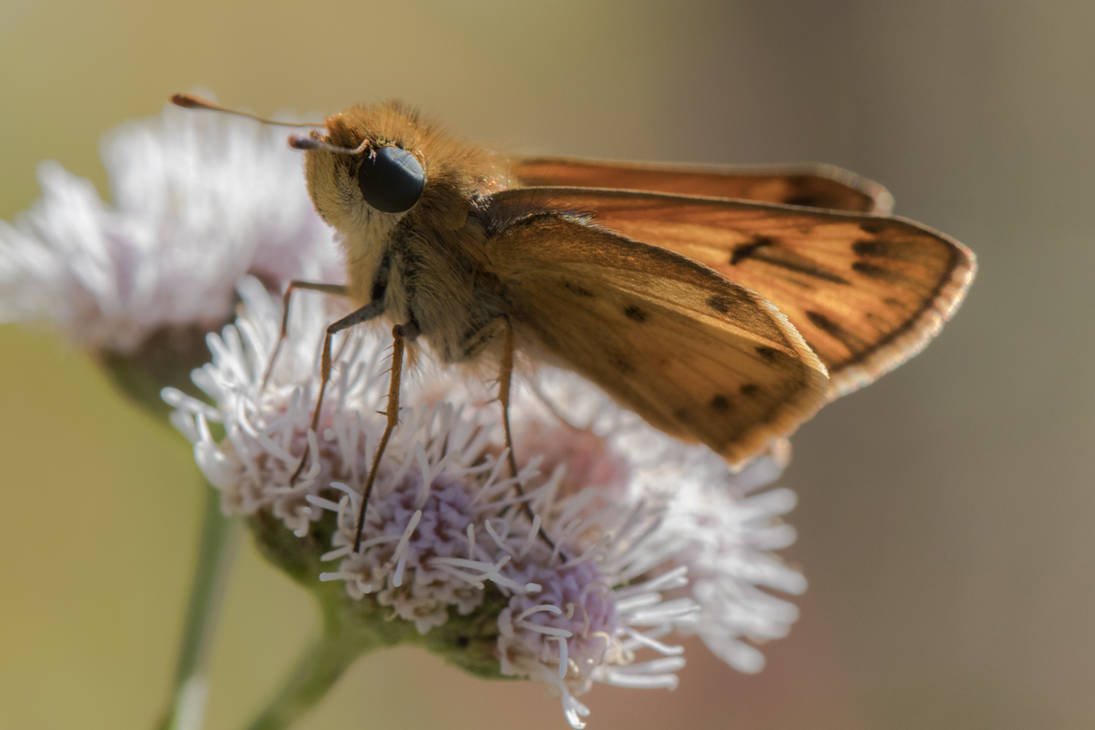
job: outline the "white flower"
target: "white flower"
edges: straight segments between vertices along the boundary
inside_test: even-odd
[[[731,664],[752,671],[757,663],[743,639],[779,636],[794,618],[793,608],[761,589],[801,590],[801,579],[765,551],[788,542],[791,532],[773,523],[773,517],[789,508],[786,490],[748,497],[743,481],[758,476],[755,471],[732,477],[722,461],[702,447],[684,447],[616,407],[601,392],[570,373],[547,369],[523,381],[511,408],[525,497],[518,496],[503,453],[499,409],[488,384],[462,381],[421,354],[404,376],[399,424],[385,452],[367,510],[361,551],[351,551],[363,484],[385,419],[389,341],[379,327],[359,326],[336,341],[336,363],[315,435],[306,429],[318,389],[317,355],[324,326],[339,315],[320,294],[294,298],[289,335],[269,384],[260,384],[280,326],[280,304],[252,279],[239,288],[246,312],[219,336],[209,336],[213,361],[194,373],[195,382],[214,406],[168,389],[164,396],[176,409],[172,420],[193,442],[199,467],[220,490],[227,511],[273,518],[298,537],[301,551],[313,550],[317,585],[343,584],[342,600],[379,609],[425,636],[442,630],[455,637],[452,651],[478,645],[494,668],[476,664],[475,670],[544,681],[559,693],[569,724],[580,728],[589,710],[576,699],[597,681],[633,687],[674,687],[683,649],[662,640],[671,633],[697,633]],[[311,458],[297,482],[289,483],[309,439]],[[766,466],[777,474],[782,462],[773,457]],[[526,518],[525,500],[537,518]]]
[[[644,549],[659,559],[688,568],[686,588],[674,593],[694,600],[702,607],[695,623],[680,629],[698,636],[716,655],[740,671],[754,673],[763,669],[764,656],[746,641],[761,642],[785,636],[798,616],[798,608],[768,591],[800,595],[806,588],[805,578],[770,552],[791,546],[796,536],[794,529],[780,520],[797,502],[790,488],[759,490],[778,479],[790,459],[790,442],[780,439],[739,473],[730,473],[722,460],[703,446],[684,446],[647,427],[635,415],[611,406],[605,397],[579,379],[557,372],[545,372],[535,387],[570,422],[592,424],[589,431],[571,432],[555,427],[544,433],[542,422],[530,417],[518,419],[527,429],[515,437],[519,448],[546,455],[548,464],[565,462],[569,472],[581,486],[596,486],[596,500],[603,505],[655,501],[664,509],[658,528],[648,537]],[[518,400],[518,405],[541,406],[542,401]]]
[[[284,132],[235,117],[167,108],[159,118],[127,123],[114,130],[104,141],[103,154],[110,181],[112,203],[103,202],[90,182],[70,174],[54,162],[43,162],[38,170],[43,197],[11,224],[0,221],[0,321],[51,322],[79,344],[125,354],[131,353],[156,332],[172,328],[216,329],[231,317],[236,281],[249,272],[277,290],[290,278],[309,274],[330,280],[342,280],[341,257],[330,232],[314,212],[303,181],[302,155],[288,148]]]
[[[758,487],[776,480],[786,463],[790,446],[782,440],[767,454],[753,461],[742,473],[728,477],[712,474],[709,480],[692,480],[681,484],[677,497],[669,502],[666,515],[655,543],[673,555],[672,560],[689,567],[688,595],[701,605],[700,620],[688,630],[698,635],[712,652],[740,671],[752,673],[764,668],[764,656],[745,639],[761,642],[785,636],[798,616],[797,607],[767,591],[800,594],[807,588],[804,577],[770,553],[794,543],[795,530],[777,519],[791,510],[797,499],[792,491],[785,488],[750,494]]]

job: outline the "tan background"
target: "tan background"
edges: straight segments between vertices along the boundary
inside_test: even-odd
[[[757,678],[734,674],[695,645],[676,693],[598,689],[590,697],[594,728],[1085,728],[1095,724],[1093,681],[1093,348],[1092,235],[1094,12],[1090,2],[716,2],[681,9],[681,2],[429,3],[321,2],[176,3],[5,0],[0,7],[1,215],[8,220],[38,197],[33,166],[47,156],[102,184],[96,144],[103,131],[124,119],[156,113],[168,92],[204,84],[228,102],[257,110],[335,110],[351,101],[400,96],[447,120],[456,132],[509,149],[625,158],[720,162],[833,161],[883,181],[896,193],[899,212],[950,233],[978,251],[982,271],[962,312],[924,355],[860,394],[833,405],[800,432],[787,481],[803,498],[791,520],[802,536],[790,555],[812,581],[793,635],[768,647],[769,668]],[[199,497],[188,452],[119,399],[87,359],[51,337],[0,328],[0,454],[4,482],[0,556],[0,725],[4,728],[149,728],[166,689],[188,579]],[[360,661],[302,728],[563,728],[557,704],[538,686],[478,681],[416,651],[390,651]],[[236,728],[253,712],[314,623],[307,599],[246,548],[234,577],[216,663],[209,729]]]

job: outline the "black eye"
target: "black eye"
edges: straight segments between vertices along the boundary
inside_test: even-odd
[[[392,213],[403,212],[413,207],[420,197],[426,181],[423,169],[416,157],[408,151],[392,146],[384,146],[375,150],[375,157],[366,153],[358,173],[358,185],[367,204],[380,211]]]

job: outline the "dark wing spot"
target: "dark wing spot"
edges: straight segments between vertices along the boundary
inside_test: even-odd
[[[725,314],[730,311],[731,305],[729,298],[718,295],[713,295],[707,299],[708,306],[719,314]]]
[[[846,329],[823,314],[815,311],[807,311],[806,314],[811,323],[844,345],[853,355],[857,355],[869,348],[869,343]]]
[[[753,306],[753,300],[739,287],[735,285],[727,285],[722,288],[722,293],[711,295],[706,302],[711,309],[720,314],[726,314],[735,309],[748,310]]]
[[[825,207],[817,197],[809,195],[787,197],[783,202],[789,205],[812,207]]]
[[[830,334],[836,336],[843,329],[825,315],[815,311],[807,311],[806,314],[809,320],[817,327]]]
[[[865,261],[857,261],[852,264],[853,270],[866,276],[882,281],[893,283],[900,281],[904,278],[900,273],[891,270]]]
[[[556,336],[551,332],[549,328],[541,328],[538,334],[544,345],[550,350],[559,351],[563,348],[562,344]]]
[[[586,288],[569,281],[563,281],[563,287],[575,295],[586,298],[592,298],[595,296],[593,292]]]
[[[884,256],[885,246],[883,242],[878,240],[857,240],[852,245],[852,249],[857,255],[866,256]]]
[[[730,408],[730,403],[727,397],[721,394],[713,396],[710,402],[710,406],[714,409],[720,411],[728,411]]]
[[[833,283],[847,285],[848,281],[842,277],[826,270],[804,258],[791,254],[783,259],[765,259],[766,263],[778,266],[790,271],[804,274]]]
[[[865,239],[854,242],[851,249],[858,255],[885,258],[901,261],[910,261],[933,260],[934,246],[925,246],[926,241],[932,240],[921,236],[914,236],[906,238],[889,237],[882,239]]]
[[[778,241],[768,237],[759,236],[752,242],[735,246],[730,261],[732,265],[748,258],[792,272],[802,274],[838,284],[848,285],[847,280],[821,266],[814,260],[778,245]]]
[[[633,321],[638,322],[643,322],[647,320],[648,316],[646,312],[636,305],[628,305],[623,311],[626,316]]]
[[[755,351],[760,358],[769,364],[774,363],[779,354],[779,351],[773,348],[766,346],[756,346]]]
[[[731,265],[735,265],[748,258],[760,249],[773,245],[774,241],[770,237],[758,235],[754,237],[752,241],[736,245],[732,251],[730,262]]]
[[[879,221],[864,221],[859,224],[859,228],[865,233],[872,235],[876,235],[882,233],[886,228],[885,222]]]
[[[617,352],[610,352],[608,355],[609,362],[614,369],[622,375],[628,375],[635,373],[635,368],[632,362],[625,356],[621,353]]]
[[[760,392],[760,386],[754,383],[747,383],[740,386],[739,391],[743,396],[750,397],[757,396]]]
[[[902,310],[906,309],[906,305],[900,300],[894,297],[886,297],[882,300],[886,305],[892,308]]]

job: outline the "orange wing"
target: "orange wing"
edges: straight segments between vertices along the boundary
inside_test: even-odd
[[[847,211],[889,214],[893,204],[892,196],[882,185],[835,166],[822,164],[791,166],[730,167],[724,166],[692,166],[633,163],[551,157],[527,157],[512,160],[512,173],[521,186],[559,186],[622,189],[682,195],[729,198],[776,204],[788,204]]]
[[[494,196],[497,210],[544,210],[567,214],[583,221],[674,252],[711,268],[730,280],[760,294],[783,312],[830,371],[830,399],[861,387],[918,352],[939,329],[960,302],[976,270],[972,252],[953,240],[905,219],[717,199],[623,191],[570,188],[529,188],[504,191]]]
[[[810,417],[825,402],[827,382],[825,368],[783,315],[761,297],[725,280],[710,269],[666,250],[640,243],[557,214],[506,219],[487,243],[493,271],[502,287],[519,348],[583,374],[659,429],[686,440],[701,442],[739,465]]]

